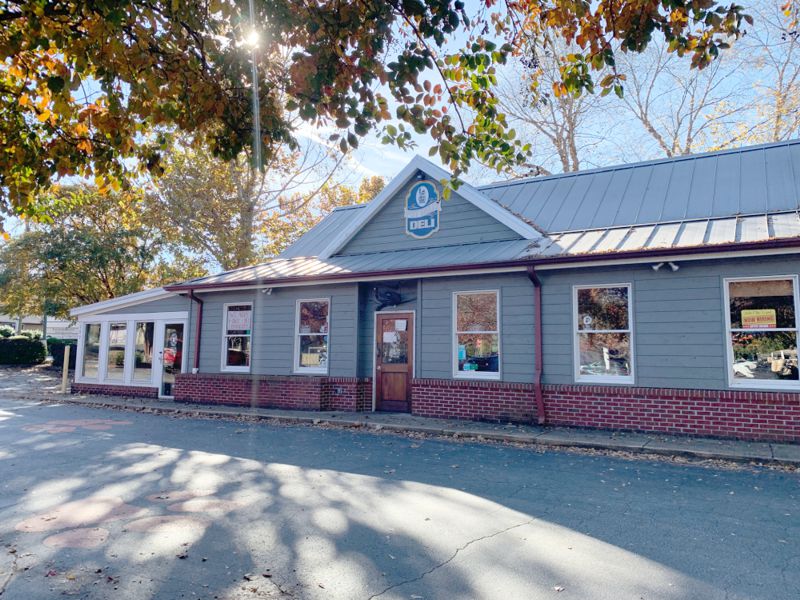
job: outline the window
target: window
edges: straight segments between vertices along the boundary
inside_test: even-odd
[[[458,292],[454,294],[454,377],[464,377],[494,379],[499,378],[500,369],[499,312],[498,291],[487,292]]]
[[[109,323],[109,342],[106,363],[106,379],[114,381],[123,381],[125,372],[125,359],[127,339],[127,330],[126,323]]]
[[[251,352],[252,304],[232,304],[224,306],[224,327],[223,370],[248,372],[250,368]]]
[[[726,280],[726,292],[729,357],[729,380],[732,385],[759,387],[795,387],[798,382],[798,367],[797,344],[798,331],[797,316],[797,282],[795,277],[777,277],[771,278],[740,280]]]
[[[593,381],[615,383],[633,383],[633,369],[630,303],[631,297],[631,286],[627,284],[599,287],[575,287],[575,345],[576,379],[580,381]]]
[[[146,383],[152,381],[152,369],[154,342],[155,322],[137,322],[135,326],[134,341],[134,361],[133,382]]]
[[[98,374],[101,336],[101,325],[97,323],[95,324],[86,324],[84,331],[84,345],[82,371],[82,376],[88,379],[98,379]]]
[[[297,318],[294,371],[298,372],[326,373],[328,365],[329,307],[329,299],[317,299],[315,300],[300,300],[297,304]]]

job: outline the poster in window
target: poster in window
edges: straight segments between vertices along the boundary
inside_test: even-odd
[[[777,314],[775,309],[746,309],[741,311],[741,320],[743,329],[773,329],[777,328]]]
[[[244,310],[235,310],[229,309],[227,319],[227,327],[228,331],[239,331],[249,333],[251,326],[251,311],[249,307]]]

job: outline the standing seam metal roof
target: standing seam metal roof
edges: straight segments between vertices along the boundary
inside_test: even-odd
[[[722,218],[744,214],[769,213],[800,209],[800,139],[772,144],[638,163],[487,185],[478,189],[504,207],[535,223],[544,231],[571,231],[703,218]]]

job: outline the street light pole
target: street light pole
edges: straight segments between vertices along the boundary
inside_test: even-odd
[[[254,0],[249,0],[249,6],[251,34],[254,38],[251,47],[252,89],[253,132],[253,167],[254,171],[261,168],[261,140],[259,87],[258,78],[258,42],[255,38],[256,26],[255,17]]]

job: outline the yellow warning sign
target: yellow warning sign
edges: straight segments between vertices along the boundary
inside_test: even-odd
[[[749,309],[741,311],[742,328],[749,329],[772,329],[777,327],[776,309]]]

